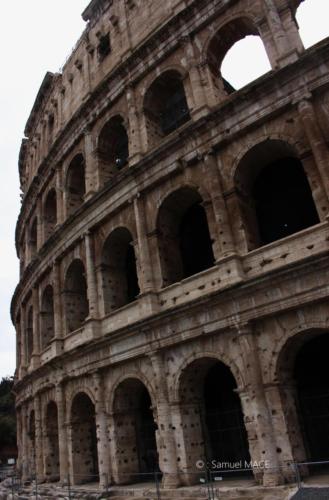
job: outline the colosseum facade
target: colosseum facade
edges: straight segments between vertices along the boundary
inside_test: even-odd
[[[15,386],[17,409],[19,463],[24,480],[36,473],[40,481],[71,481],[72,485],[97,480],[100,485],[129,483],[159,470],[164,488],[194,484],[199,460],[266,462],[267,468],[251,467],[249,476],[265,487],[290,482],[293,462],[329,460],[328,380],[329,232],[328,220],[329,168],[329,40],[325,40],[305,51],[294,15],[302,0],[92,0],[83,13],[86,28],[60,73],[45,75],[26,125],[19,158],[22,204],[16,231],[16,246],[20,261],[20,281],[13,297],[11,313],[17,332],[17,366]],[[221,75],[221,65],[229,48],[249,34],[261,38],[272,70],[237,91]]]

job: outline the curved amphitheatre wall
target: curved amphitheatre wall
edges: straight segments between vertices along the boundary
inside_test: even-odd
[[[268,462],[271,468],[253,471],[258,482],[273,486],[291,478],[290,462],[318,456],[322,451],[301,437],[292,382],[295,359],[306,342],[327,342],[328,212],[328,74],[329,44],[327,40],[305,51],[294,19],[298,1],[281,0],[144,1],[134,0],[93,0],[83,14],[87,27],[60,74],[46,74],[26,126],[19,159],[22,205],[15,236],[22,274],[12,301],[12,318],[17,330],[17,364],[16,381],[18,424],[19,465],[25,478],[33,473],[32,462],[40,479],[56,481],[70,476],[73,484],[99,478],[101,484],[126,482],[159,467],[165,485],[191,484],[197,461],[205,455],[205,432],[209,456],[225,462],[241,458]],[[231,45],[249,34],[261,36],[272,70],[237,92],[221,77],[220,66]],[[218,449],[212,414],[234,413],[242,441],[236,442],[229,431]],[[132,417],[138,430],[131,430]]]

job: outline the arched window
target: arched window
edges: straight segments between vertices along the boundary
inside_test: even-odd
[[[46,240],[51,236],[54,231],[57,221],[57,208],[56,193],[55,189],[51,189],[48,193],[44,205],[44,235]]]
[[[247,231],[248,245],[249,249],[275,241],[318,223],[319,219],[312,196],[311,190],[301,162],[296,155],[292,147],[283,141],[275,140],[268,140],[257,145],[244,156],[238,167],[235,177],[235,182],[241,210]]]
[[[98,457],[96,429],[95,406],[87,394],[80,392],[74,397],[71,408],[72,456],[73,480],[74,484],[81,484],[89,482],[95,482],[99,480],[98,471]]]
[[[210,71],[212,75],[215,88],[219,97],[224,94],[230,94],[263,74],[271,69],[262,41],[259,36],[259,32],[250,19],[242,17],[235,19],[224,26],[215,34],[209,45],[207,53],[207,58]],[[246,60],[252,61],[252,64],[246,64]]]
[[[139,294],[139,289],[135,255],[131,233],[125,228],[120,227],[113,231],[107,239],[104,245],[102,255],[102,283],[105,312],[109,313],[114,310],[135,300]]]
[[[38,221],[36,216],[31,224],[29,238],[30,252],[31,258],[35,257],[35,256],[37,252],[37,227]]]
[[[42,296],[41,305],[41,345],[42,349],[46,348],[54,337],[54,308],[53,289],[51,285],[48,285],[45,289]]]
[[[33,348],[33,338],[34,334],[33,329],[33,310],[32,306],[28,309],[27,317],[27,321],[26,342],[26,350],[27,362],[30,363],[32,358]]]
[[[329,28],[327,19],[328,17],[328,6],[320,0],[317,1],[308,0],[304,1],[301,1],[296,14],[300,35],[306,49],[307,48],[319,42],[329,36]]]
[[[89,307],[87,295],[87,286],[85,274],[85,269],[83,264],[78,258],[72,262],[67,271],[65,279],[64,298],[64,305],[67,331],[71,332],[80,328],[84,324],[85,320],[89,313]]]
[[[68,216],[72,214],[82,205],[84,201],[85,189],[85,164],[83,156],[79,153],[71,162],[67,172],[66,185],[66,194],[67,214]]]
[[[45,439],[44,443],[45,463],[45,472],[47,481],[54,482],[59,480],[59,444],[58,421],[58,411],[56,403],[54,401],[50,401],[47,406],[46,410],[45,427]]]
[[[163,286],[165,286],[202,271],[214,265],[214,256],[209,231],[207,218],[205,210],[202,204],[202,198],[196,190],[188,187],[183,187],[168,196],[159,209],[157,224],[160,256],[162,272]]]
[[[125,128],[123,124],[123,120],[119,115],[109,120],[103,128],[100,134],[98,142],[98,153],[101,166],[100,171],[103,177],[103,181],[104,185],[118,170],[120,170],[127,165],[129,154],[129,149],[128,136]]]
[[[144,110],[147,123],[148,135],[149,144],[154,145],[158,139],[174,131],[190,119],[190,116],[185,93],[184,87],[181,76],[177,71],[167,71],[153,82],[153,83],[146,93],[144,103]]]

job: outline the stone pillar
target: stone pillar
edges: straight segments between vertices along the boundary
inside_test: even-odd
[[[26,371],[27,363],[27,345],[26,324],[25,319],[26,311],[24,306],[22,305],[20,309],[20,319],[21,341],[21,363],[19,373],[19,378],[21,378],[25,375]]]
[[[100,373],[95,373],[93,376],[96,398],[95,404],[97,440],[98,458],[98,464],[100,480],[100,488],[106,490],[111,478],[110,469],[110,459],[109,438],[107,430],[108,425],[105,404],[104,389],[102,377]]]
[[[297,103],[298,111],[300,117],[316,163],[322,182],[323,187],[328,198],[329,195],[329,155],[328,148],[317,120],[312,102],[306,98]]]
[[[44,237],[44,223],[43,210],[42,199],[40,196],[37,201],[37,251],[39,251],[43,244],[45,240]]]
[[[21,458],[22,476],[22,480],[23,482],[27,480],[28,478],[29,472],[29,468],[28,445],[28,439],[27,416],[27,410],[26,406],[23,405],[21,408],[21,414],[22,418],[21,422],[22,424],[22,453]]]
[[[217,229],[217,237],[219,244],[219,254],[217,259],[235,253],[233,237],[227,208],[225,200],[223,196],[223,189],[220,174],[215,156],[211,153],[207,153],[204,158],[203,170],[205,177],[207,189],[211,197]]]
[[[93,319],[98,318],[98,297],[97,290],[96,273],[94,257],[93,239],[90,233],[86,232],[84,236],[85,240],[86,265],[87,288],[89,307],[89,317]]]
[[[57,217],[56,226],[57,226],[61,225],[64,221],[64,195],[63,197],[64,192],[62,174],[62,166],[57,164],[56,169],[55,179],[56,195],[56,213]]]
[[[32,362],[33,370],[39,366],[40,348],[40,312],[39,295],[39,291],[37,286],[32,289],[33,318],[33,343]]]
[[[128,133],[129,139],[129,166],[131,166],[138,162],[141,158],[143,152],[142,147],[142,143],[140,131],[140,127],[139,118],[136,107],[134,91],[133,86],[129,86],[127,90],[126,96],[128,109],[129,129]]]
[[[85,142],[84,146],[85,150],[85,199],[87,200],[94,195],[94,194],[99,188],[99,183],[97,182],[98,176],[94,153],[94,147],[92,134],[90,129],[86,128],[84,132],[84,136]]]
[[[167,383],[165,375],[165,368],[162,354],[157,352],[150,356],[152,363],[157,390],[157,396],[156,419],[158,426],[156,433],[157,446],[159,457],[159,463],[160,469],[163,475],[162,482],[164,488],[176,488],[180,484],[177,463],[177,456],[175,439],[171,411],[168,394]]]
[[[146,215],[145,211],[144,200],[137,196],[134,200],[134,210],[137,235],[137,240],[139,272],[138,276],[139,280],[140,291],[142,294],[154,291],[152,261],[150,252],[148,239],[146,235],[147,234],[146,223]]]
[[[58,428],[59,450],[60,474],[60,481],[62,484],[66,484],[68,479],[69,472],[68,453],[68,440],[66,424],[66,414],[65,395],[63,386],[59,383],[56,387],[56,400],[58,415]]]
[[[34,397],[35,426],[35,468],[37,480],[39,482],[43,482],[44,480],[43,453],[43,435],[42,424],[41,401],[40,394],[36,394]]]
[[[55,339],[61,339],[64,335],[65,329],[64,331],[63,322],[62,306],[61,297],[61,281],[60,268],[60,264],[58,260],[56,260],[53,265],[53,289],[54,311],[54,329]]]
[[[253,331],[250,325],[239,325],[237,338],[240,346],[242,356],[244,360],[244,369],[248,381],[245,393],[242,399],[242,404],[246,420],[252,426],[257,437],[257,450],[250,448],[251,456],[251,461],[266,461],[270,467],[263,470],[263,486],[275,486],[281,484],[283,480],[279,465],[278,457],[272,419],[266,400],[258,351],[258,345]],[[248,432],[249,437],[251,432]]]
[[[195,49],[193,45],[193,42],[189,36],[185,36],[180,39],[184,48],[185,56],[187,60],[189,77],[192,93],[194,104],[191,114],[197,119],[202,116],[208,112],[208,105],[204,87],[200,71],[200,67],[198,63],[198,59],[195,53]]]
[[[292,62],[297,59],[297,52],[295,47],[290,48],[289,41],[287,34],[284,29],[278,10],[275,4],[274,0],[263,0],[264,9],[267,20],[277,52],[278,56],[278,64],[282,66]]]
[[[18,452],[17,463],[16,468],[19,475],[21,474],[22,470],[22,453],[23,449],[22,436],[22,412],[21,407],[16,407],[16,441]]]

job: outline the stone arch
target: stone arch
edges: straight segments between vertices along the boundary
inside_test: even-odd
[[[45,475],[48,481],[53,482],[59,480],[60,467],[59,458],[59,443],[58,420],[58,410],[56,402],[51,399],[46,405],[44,418],[45,424],[45,442],[44,451]]]
[[[132,234],[126,227],[117,227],[107,237],[103,245],[101,260],[102,291],[103,295],[105,313],[107,314],[135,300],[138,296],[140,292],[138,281],[137,266]]]
[[[110,117],[104,124],[98,135],[97,144],[97,151],[99,166],[99,170],[101,173],[103,184],[106,184],[112,177],[117,172],[127,165],[129,154],[129,140],[127,131],[127,127],[122,116],[118,114]]]
[[[147,389],[150,395],[153,407],[156,407],[157,400],[156,395],[156,390],[146,375],[142,371],[138,370],[128,370],[123,373],[119,374],[114,380],[107,392],[106,399],[108,402],[107,406],[110,413],[113,411],[114,399],[115,392],[118,386],[127,379],[136,379],[140,381]]]
[[[158,211],[157,215],[156,232],[157,230],[162,277],[162,285],[167,286],[206,269],[214,265],[214,256],[206,211],[203,206],[204,201],[200,195],[199,191],[188,186],[182,186],[169,194],[163,201]],[[193,252],[189,251],[193,247]]]
[[[89,380],[82,380],[84,381],[79,380],[78,382],[72,385],[72,387],[68,388],[67,387],[66,396],[67,410],[68,414],[71,414],[72,410],[72,404],[74,399],[77,394],[81,393],[85,393],[89,398],[94,405],[96,404],[96,399],[95,395],[92,390],[88,381]]]
[[[221,70],[224,59],[232,47],[238,42],[249,36],[258,36],[266,53],[266,47],[263,40],[263,36],[258,27],[256,21],[249,12],[239,12],[225,19],[218,28],[215,33],[211,35],[208,39],[204,49],[202,59],[207,62],[207,66],[212,77],[213,87],[218,98],[225,94],[228,95],[235,91],[231,84],[223,78]]]
[[[306,325],[298,331],[292,330],[281,340],[275,364],[274,378],[280,389],[280,395],[289,439],[295,461],[319,461],[328,460],[329,454],[329,420],[327,411],[329,400],[329,382],[327,362],[327,354],[329,346],[329,337],[328,328],[320,322]],[[308,472],[312,472],[314,468],[310,467]]]
[[[41,297],[40,326],[41,348],[43,349],[48,346],[55,335],[54,312],[54,295],[53,288],[49,283],[45,288],[43,292]]]
[[[44,237],[46,241],[53,233],[55,229],[57,222],[57,196],[55,188],[51,188],[48,192],[44,202],[43,212],[44,216]]]
[[[81,484],[89,482],[99,481],[98,462],[97,436],[96,429],[96,415],[94,403],[85,391],[78,391],[74,396],[71,402],[70,413],[71,444],[73,484]]]
[[[84,157],[82,153],[77,153],[70,162],[67,168],[66,173],[65,179],[66,207],[66,212],[68,216],[72,215],[83,203],[86,190],[85,177],[85,161]]]
[[[201,459],[210,464],[225,462],[234,463],[239,462],[250,461],[249,447],[240,398],[237,393],[238,385],[233,373],[229,366],[222,362],[213,353],[209,356],[197,356],[188,364],[184,362],[184,368],[178,372],[177,385],[177,404],[180,410],[180,416],[183,433],[180,466],[183,471],[196,472],[197,468],[196,464]],[[192,475],[186,475],[184,482],[191,482]],[[196,475],[194,481],[198,480]]]
[[[132,377],[125,375],[120,382],[117,381],[113,394],[112,401],[112,431],[116,437],[113,448],[115,459],[113,461],[115,483],[138,482],[142,480],[148,480],[154,473],[159,471],[159,459],[157,447],[157,425],[154,416],[154,401],[150,392],[140,377]]]
[[[87,292],[87,284],[84,263],[79,259],[74,259],[70,264],[65,275],[63,297],[67,332],[71,332],[81,327],[84,323],[89,313],[89,306]]]
[[[190,116],[181,72],[174,70],[168,70],[161,73],[150,85],[145,92],[143,104],[143,108],[146,124],[148,144],[152,146],[156,144],[165,136],[171,133],[189,120]]]
[[[241,159],[235,171],[234,178],[234,187],[240,209],[240,214],[243,224],[248,251],[298,232],[319,222],[319,216],[313,198],[311,188],[302,163],[295,150],[290,144],[281,140],[269,139],[259,143],[247,151]]]

